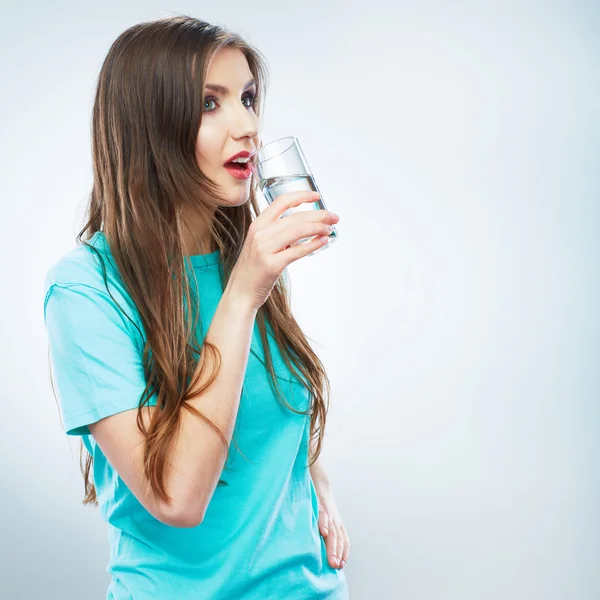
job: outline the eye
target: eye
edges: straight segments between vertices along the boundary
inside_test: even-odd
[[[206,107],[207,103],[214,102],[216,102],[216,98],[211,96],[207,96],[209,97],[205,97],[204,104],[205,108]],[[213,112],[214,109],[210,110],[205,110],[205,112]]]
[[[256,103],[256,94],[253,92],[248,92],[242,97],[248,97],[250,98],[250,102],[249,107],[255,108],[254,107]]]
[[[248,109],[249,108],[254,108],[256,103],[256,94],[253,92],[246,92],[241,98],[249,98],[250,102],[246,105]],[[213,96],[206,96],[204,102],[204,108],[205,108],[204,112],[213,112],[217,108],[210,109],[206,108],[208,104],[217,102],[217,98]]]

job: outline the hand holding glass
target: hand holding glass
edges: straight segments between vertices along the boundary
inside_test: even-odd
[[[293,137],[284,137],[266,144],[250,155],[248,163],[258,182],[259,188],[270,205],[279,195],[295,191],[315,191],[320,193],[297,139]],[[282,218],[299,211],[327,209],[322,196],[313,202],[305,202],[296,207],[288,209],[282,216]],[[311,256],[331,246],[338,236],[334,225],[326,244],[306,256]],[[299,239],[294,245],[312,240],[315,236]]]

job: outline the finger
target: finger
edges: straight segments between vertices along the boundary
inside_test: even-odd
[[[345,540],[343,534],[339,525],[336,528],[336,534],[337,543],[336,554],[338,558],[337,567],[341,569],[342,565],[343,556],[345,549]]]
[[[309,209],[305,210],[299,210],[292,213],[284,219],[280,219],[277,223],[286,226],[291,223],[321,222],[328,223],[337,223],[339,219],[339,215],[335,215],[333,212],[326,209]]]
[[[317,236],[312,240],[291,246],[275,254],[278,260],[277,268],[281,269],[307,255],[326,244],[329,240],[329,236]]]
[[[320,220],[306,222],[285,224],[280,228],[275,228],[273,233],[265,243],[268,249],[271,253],[275,253],[287,248],[289,246],[296,245],[300,239],[310,238],[316,236],[330,236],[332,231],[333,226]]]
[[[336,554],[338,558],[338,562],[336,566],[339,568],[342,568],[342,563],[343,557],[345,550],[345,540],[344,535],[341,529],[341,524],[336,527],[336,534],[337,543]]]
[[[323,512],[321,512],[319,516],[319,528],[321,533],[325,538],[328,534],[328,517],[327,513]]]
[[[341,568],[343,568],[349,557],[350,545],[348,534],[343,524],[340,529],[344,540],[344,549],[341,558]]]
[[[300,205],[305,202],[314,202],[320,197],[320,193],[304,190],[300,191],[290,192],[279,196],[262,211],[260,217],[264,220],[270,223],[276,222],[283,214],[286,210]]]
[[[339,558],[337,553],[338,543],[338,534],[337,529],[334,523],[330,523],[330,532],[327,540],[330,540],[329,561],[330,565],[334,568],[337,568],[339,563]]]

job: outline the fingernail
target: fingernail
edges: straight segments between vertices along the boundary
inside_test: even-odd
[[[346,563],[345,559],[343,562],[342,560],[341,567],[342,569],[345,565]]]

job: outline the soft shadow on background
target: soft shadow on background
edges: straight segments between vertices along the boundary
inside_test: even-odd
[[[339,241],[327,251],[291,265],[293,310],[331,374],[332,396],[324,455],[352,546],[346,570],[352,600],[592,600],[600,597],[600,470],[599,381],[600,69],[600,6],[591,2],[271,2],[176,2],[31,3],[2,7],[4,31],[0,42],[2,211],[0,236],[3,280],[0,394],[4,411],[0,424],[0,490],[2,499],[0,588],[5,599],[103,599],[108,585],[106,528],[97,509],[82,506],[83,485],[78,466],[79,440],[64,435],[48,379],[47,344],[43,320],[43,277],[52,262],[72,248],[92,182],[89,131],[95,79],[110,45],[123,30],[138,22],[181,13],[216,22],[242,34],[268,57],[271,74],[262,138],[298,136],[328,208],[340,213]]]

